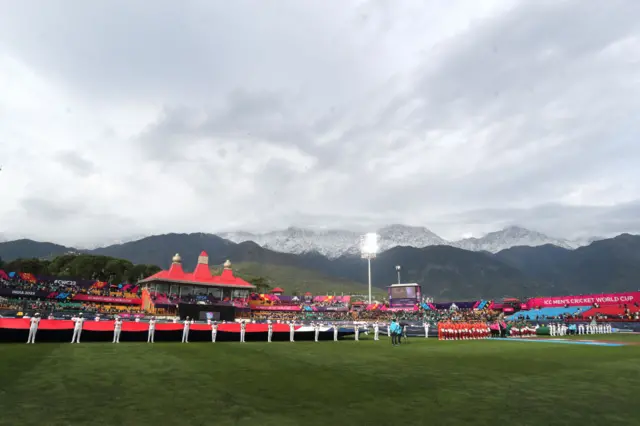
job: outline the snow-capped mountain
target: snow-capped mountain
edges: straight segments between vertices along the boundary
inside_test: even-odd
[[[385,227],[378,230],[380,251],[384,251],[397,246],[406,246],[419,248],[436,245],[445,245],[449,244],[448,242],[425,227],[417,227],[401,225],[396,224]]]
[[[337,258],[344,254],[357,254],[359,250],[360,233],[342,230],[313,230],[293,227],[280,231],[275,231],[262,234],[254,234],[241,231],[216,234],[221,237],[237,243],[248,241],[252,241],[265,248],[276,251],[297,254],[316,252],[330,258]]]
[[[360,243],[361,233],[343,230],[313,230],[294,227],[281,231],[277,231],[261,234],[254,234],[246,232],[231,232],[217,234],[221,237],[237,243],[247,241],[253,241],[266,248],[276,251],[298,254],[304,253],[317,252],[329,258],[335,258],[345,255],[358,255],[360,251]],[[426,228],[400,225],[391,225],[378,230],[380,252],[398,246],[424,247],[434,245],[448,244],[446,241]]]
[[[468,238],[453,242],[451,245],[467,250],[474,251],[488,251],[494,253],[516,246],[528,246],[532,247],[550,244],[569,249],[575,248],[579,245],[568,240],[553,238],[538,232],[515,226],[511,226],[499,231],[491,232],[480,238]]]
[[[489,233],[482,238],[468,238],[456,241],[447,241],[426,228],[401,225],[389,225],[378,230],[380,251],[384,251],[397,246],[406,246],[420,248],[436,245],[448,245],[472,251],[486,251],[494,253],[515,246],[537,246],[550,244],[569,249],[573,249],[591,242],[586,240],[574,241],[550,237],[542,233],[515,226],[509,227],[499,231]],[[237,243],[248,241],[252,241],[266,248],[276,251],[297,254],[317,252],[330,258],[335,258],[345,255],[358,255],[360,250],[359,246],[362,233],[358,232],[342,230],[314,230],[292,227],[283,230],[259,234],[240,231],[216,234],[221,237]]]

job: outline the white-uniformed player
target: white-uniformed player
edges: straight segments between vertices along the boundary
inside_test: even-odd
[[[122,328],[122,323],[123,323],[122,319],[118,316],[116,316],[114,324],[114,331],[113,342],[111,343],[119,343],[120,336]]]
[[[243,319],[240,323],[240,342],[245,343],[246,324],[246,323]]]
[[[267,321],[268,327],[268,341],[269,343],[272,342],[273,328],[273,324],[271,320],[269,320]]]
[[[423,326],[425,333],[425,338],[428,338],[429,330],[430,325],[429,324],[426,320],[423,324]]]
[[[194,322],[191,321],[189,316],[187,316],[183,323],[184,324],[183,331],[182,339],[182,343],[189,343],[188,338],[190,329],[190,325]]]
[[[78,317],[73,316],[72,321],[74,321],[74,327],[71,344],[72,343],[80,343],[80,339],[84,320],[83,315],[81,312]]]
[[[611,323],[607,323],[606,326],[606,330],[605,330],[607,334],[611,334],[612,332],[612,327]]]
[[[556,334],[556,328],[554,323],[549,323],[548,325],[550,336],[555,336]]]
[[[379,339],[379,325],[377,321],[373,323],[374,335],[374,341],[378,341]]]
[[[334,323],[332,324],[334,336],[334,341],[338,341],[339,330],[338,326]]]
[[[218,324],[217,322],[213,322],[211,325],[212,335],[212,342],[215,343],[216,341],[218,328]]]
[[[290,342],[294,342],[295,327],[295,323],[294,321],[290,321],[289,324],[290,338]]]
[[[387,334],[390,340],[391,337],[390,326],[391,325],[390,322],[387,326]]]
[[[354,323],[355,339],[355,341],[359,341],[359,334],[360,330],[359,329],[359,325],[356,323]]]
[[[39,324],[40,320],[40,314],[36,312],[32,318],[30,318],[30,326],[29,330],[28,339],[26,343],[29,344],[29,343],[33,344],[35,343],[35,339]]]
[[[150,343],[154,343],[155,330],[156,324],[156,319],[153,315],[149,321],[148,338],[147,342]]]
[[[134,322],[139,323],[140,321],[140,317],[136,316],[134,320]]]
[[[320,323],[313,323],[314,330],[315,342],[317,342],[319,341],[320,325],[321,327]]]
[[[585,334],[585,325],[582,323],[581,322],[578,326],[578,334],[581,335]]]
[[[98,322],[100,321],[100,315],[98,314],[97,313],[94,319],[97,323]]]

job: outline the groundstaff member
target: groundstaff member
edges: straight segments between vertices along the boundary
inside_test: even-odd
[[[36,312],[32,318],[30,318],[30,325],[28,339],[26,343],[29,344],[29,343],[34,344],[36,335],[40,320],[40,314]]]
[[[154,343],[155,330],[156,324],[156,320],[155,316],[152,316],[149,322],[148,337],[147,343]]]

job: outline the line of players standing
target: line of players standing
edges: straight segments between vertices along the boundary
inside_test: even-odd
[[[613,331],[611,323],[599,324],[594,322],[587,324],[573,324],[569,325],[562,323],[549,323],[549,332],[551,336],[563,336],[569,334],[576,334],[580,335],[589,334],[609,334]]]
[[[71,343],[80,343],[84,323],[85,319],[81,313],[71,319],[74,323],[73,333]],[[34,344],[39,324],[41,318],[38,312],[30,320],[30,325],[27,344]],[[120,343],[120,339],[123,321],[121,317],[116,316],[114,322],[113,343]],[[182,343],[189,343],[188,336],[189,338],[190,328],[194,321],[187,316],[183,323]],[[147,343],[154,343],[155,332],[156,328],[156,316],[150,318],[149,323]],[[358,341],[361,330],[368,334],[368,324],[360,324],[354,323],[354,340]],[[324,325],[318,322],[312,322],[310,326],[314,331],[315,335],[315,341],[318,342],[320,333]],[[290,336],[290,342],[295,342],[295,329],[299,325],[292,321],[282,323],[289,326]],[[212,338],[212,342],[216,342],[218,327],[219,323],[208,320],[207,323],[211,326]],[[247,319],[240,322],[240,342],[245,343]],[[333,340],[338,342],[339,331],[339,327],[336,323],[331,323],[326,326],[333,330]],[[374,335],[374,341],[379,341],[379,333],[381,324],[376,322],[372,324]],[[273,322],[270,320],[267,321],[268,328],[267,341],[271,343],[273,335]],[[429,333],[429,323],[423,323],[426,339]],[[407,338],[407,327],[405,324],[402,329],[402,337]],[[390,328],[392,324],[387,324],[387,335],[391,336]],[[179,321],[175,318],[172,322],[176,323]],[[96,317],[96,321],[99,321],[99,317]],[[141,321],[137,317],[136,322]],[[279,319],[276,323],[280,324]]]

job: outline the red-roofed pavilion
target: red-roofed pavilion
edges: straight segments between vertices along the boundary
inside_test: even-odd
[[[178,294],[182,296],[193,295],[204,295],[216,297],[221,299],[228,298],[247,298],[255,286],[238,277],[234,276],[230,260],[225,261],[222,273],[215,276],[211,274],[207,252],[203,251],[199,256],[197,265],[192,273],[187,273],[183,269],[179,253],[173,257],[171,267],[138,282],[147,286],[157,293]]]
[[[270,291],[271,295],[272,294],[279,296],[283,294],[284,293],[284,289],[280,288],[281,287],[277,287]]]

